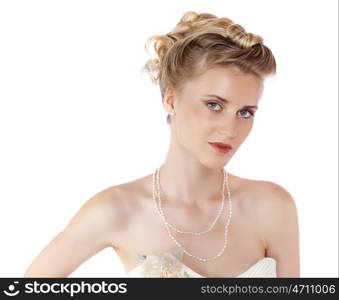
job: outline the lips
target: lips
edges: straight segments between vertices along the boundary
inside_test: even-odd
[[[217,152],[221,153],[225,154],[223,153],[228,153],[232,148],[232,146],[231,145],[217,142],[215,143],[209,143]]]
[[[219,148],[231,150],[233,147],[231,145],[218,142],[214,142],[216,143],[208,143],[210,144],[218,147]]]

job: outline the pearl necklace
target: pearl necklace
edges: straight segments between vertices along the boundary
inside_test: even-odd
[[[208,229],[201,232],[197,232],[185,231],[180,230],[175,227],[166,220],[165,215],[162,209],[161,203],[160,190],[160,180],[159,182],[160,174],[160,168],[158,168],[156,172],[157,176],[157,189],[158,193],[157,194],[159,201],[158,208],[161,214],[165,220],[166,224],[169,226],[178,233],[196,235],[201,235],[210,232],[215,225],[219,218],[224,207],[225,197],[225,190],[226,174],[224,169],[222,169],[223,173],[223,182],[222,199],[222,203],[218,213],[217,216]]]
[[[175,244],[180,248],[182,248],[183,252],[187,255],[202,262],[207,262],[215,259],[222,255],[225,250],[227,245],[227,241],[228,229],[230,222],[232,214],[232,205],[230,192],[228,180],[228,175],[229,174],[224,171],[225,177],[224,184],[226,180],[226,184],[228,196],[229,206],[229,214],[228,219],[225,225],[224,244],[222,250],[216,255],[210,258],[203,258],[192,254],[185,249],[184,248],[172,235],[169,228],[168,224],[169,224],[166,220],[164,215],[159,210],[156,198],[156,195],[158,195],[160,201],[160,192],[156,193],[155,188],[156,176],[159,171],[159,167],[153,174],[153,199],[155,203],[157,210],[163,221],[168,234]]]

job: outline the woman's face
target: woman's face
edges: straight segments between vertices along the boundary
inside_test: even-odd
[[[198,77],[186,82],[179,92],[175,90],[171,101],[173,108],[168,107],[168,111],[174,110],[175,114],[172,118],[171,124],[172,134],[178,144],[200,161],[210,166],[219,167],[226,164],[234,154],[249,134],[253,125],[254,117],[258,103],[263,91],[263,84],[262,80],[253,75],[240,73],[235,67],[215,67],[208,70]],[[218,142],[229,144],[233,147],[228,153],[221,153],[209,144],[209,142]]]

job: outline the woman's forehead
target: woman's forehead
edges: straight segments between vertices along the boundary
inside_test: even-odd
[[[232,98],[255,99],[261,96],[263,88],[263,80],[252,74],[245,74],[241,72],[238,72],[231,68],[227,67],[215,67],[207,70],[202,74],[190,80],[186,81],[182,88],[182,94],[194,94],[198,95],[209,94],[215,94],[221,97]]]

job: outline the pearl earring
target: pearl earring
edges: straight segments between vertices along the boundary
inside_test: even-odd
[[[176,113],[174,112],[173,112],[168,113],[172,116]]]

